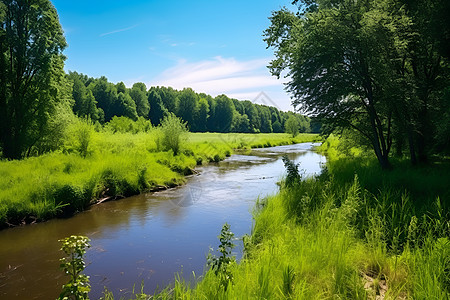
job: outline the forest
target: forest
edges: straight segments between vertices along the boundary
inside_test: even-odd
[[[68,77],[73,84],[72,93],[74,102],[73,111],[77,116],[89,118],[93,121],[102,124],[109,122],[115,117],[123,116],[135,121],[140,117],[150,121],[155,126],[159,125],[164,116],[171,112],[186,122],[191,132],[210,132],[269,133],[273,132],[278,133],[285,132],[284,124],[291,115],[295,115],[298,119],[300,132],[311,132],[310,121],[307,117],[289,112],[280,111],[276,107],[257,104],[248,101],[240,101],[236,99],[231,99],[225,95],[214,97],[201,93],[197,93],[190,88],[186,88],[181,91],[168,87],[151,86],[148,90],[144,83],[140,82],[134,84],[128,89],[122,81],[116,84],[109,83],[106,77],[94,79],[76,72],[69,72]],[[317,124],[313,131],[318,131]]]

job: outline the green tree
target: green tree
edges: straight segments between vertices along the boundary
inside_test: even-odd
[[[156,126],[157,125],[159,125],[164,116],[167,115],[168,112],[163,103],[159,94],[155,89],[151,88],[149,92],[148,98],[149,106],[150,104],[149,118],[152,124]]]
[[[24,1],[2,0],[0,4],[0,142],[4,157],[14,159],[23,157],[42,137],[55,110],[57,103],[61,101],[59,87],[64,83],[64,57],[61,52],[66,47],[66,43],[56,10],[49,0],[34,0]]]
[[[187,122],[188,126],[193,129],[197,127],[194,120],[198,108],[198,97],[196,93],[190,88],[183,89],[178,98],[179,100],[178,102],[177,115]]]
[[[80,117],[85,117],[89,118],[93,121],[100,121],[100,116],[97,107],[97,102],[94,97],[91,90],[88,90],[83,81],[81,76],[75,72],[69,72],[68,78],[73,82],[72,96],[74,100],[73,112]]]
[[[293,138],[294,137],[299,134],[300,126],[298,119],[295,115],[291,114],[285,123],[285,132],[291,134]]]
[[[245,114],[241,115],[240,113],[236,111],[235,114],[235,116],[233,118],[233,123],[232,130],[233,132],[248,133],[250,132],[250,122],[248,116]]]
[[[122,82],[120,82],[115,85],[115,86],[117,90],[117,93],[124,93],[124,95],[127,91],[127,89],[124,83]]]
[[[117,110],[114,114],[114,116],[124,116],[129,118],[135,121],[137,120],[138,116],[136,109],[136,105],[134,101],[128,93],[125,93],[119,92],[116,104]]]
[[[178,100],[177,96],[178,92],[172,88],[170,87],[159,87],[161,88],[157,88],[157,89],[165,108],[170,112],[176,113],[176,111],[178,104]]]
[[[104,116],[104,121],[106,122],[110,121],[115,114],[120,110],[117,105],[118,99],[118,95],[117,90],[114,84],[108,82],[106,77],[103,76],[97,79],[96,79],[89,84],[88,89],[91,90],[94,97],[97,102],[98,107],[103,112],[98,112]]]
[[[302,11],[296,14],[285,9],[275,12],[271,18],[272,25],[265,31],[265,40],[269,47],[274,47],[276,58],[269,66],[273,75],[280,76],[283,70],[288,70],[290,77],[288,89],[293,95],[295,105],[299,105],[313,117],[318,117],[329,124],[331,128],[351,128],[358,131],[370,143],[382,168],[390,168],[389,157],[392,139],[393,104],[399,104],[395,101],[400,97],[401,83],[401,75],[396,72],[406,53],[407,39],[403,34],[409,32],[410,21],[400,6],[393,1],[363,1],[339,0],[337,1],[301,1]]]
[[[230,132],[233,120],[235,110],[234,105],[232,100],[225,95],[220,95],[215,98],[216,104],[214,114],[214,121],[215,131],[220,132]]]
[[[148,101],[147,94],[147,89],[145,84],[141,82],[140,82],[133,84],[133,85],[129,93],[131,97],[134,101],[136,105],[136,109],[138,116],[144,117],[148,117],[148,115],[150,108]]]
[[[209,106],[208,102],[205,98],[201,98],[198,103],[198,109],[197,113],[196,122],[197,126],[196,127],[196,131],[204,132],[207,131],[207,124],[209,116]]]
[[[249,101],[244,101],[243,104],[245,109],[245,113],[246,113],[249,119],[250,125],[250,132],[260,132],[261,124],[261,119],[257,107],[256,109],[256,105]]]
[[[272,126],[271,115],[269,108],[266,106],[261,105],[257,105],[257,109],[258,109],[261,121],[260,133],[261,132],[265,133],[269,133],[273,132]]]
[[[278,120],[276,121],[272,124],[274,134],[275,133],[281,133],[283,132],[283,128],[280,122]]]

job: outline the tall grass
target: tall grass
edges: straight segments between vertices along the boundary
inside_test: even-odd
[[[379,173],[377,164],[367,163],[358,168],[350,161],[341,161],[330,164],[327,172],[319,177],[285,185],[278,194],[257,203],[254,214],[255,222],[251,237],[246,239],[244,258],[232,268],[234,281],[226,291],[220,288],[220,279],[210,270],[194,288],[180,281],[174,287],[154,296],[175,299],[374,299],[448,299],[450,295],[450,217],[446,208],[448,195],[441,185],[449,179],[449,172],[426,172],[422,169],[412,169],[402,175],[394,173]],[[432,191],[415,187],[417,177],[426,174],[439,181],[432,186]],[[426,183],[433,178],[423,178]]]
[[[284,144],[302,141],[314,141],[318,135],[305,135],[293,140],[286,134],[245,135],[239,134],[189,133],[187,142],[181,145],[178,155],[174,155],[173,151],[161,151],[157,145],[157,129],[151,129],[145,133],[95,132],[90,124],[79,121],[74,127],[64,144],[59,151],[18,161],[0,161],[0,227],[44,220],[59,216],[70,215],[85,208],[91,204],[108,197],[123,197],[155,189],[183,184],[185,175],[191,174],[196,165],[213,161],[219,161],[230,155],[234,149],[253,146],[255,142],[263,146]]]

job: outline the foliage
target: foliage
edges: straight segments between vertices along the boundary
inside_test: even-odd
[[[61,250],[66,254],[66,257],[61,259],[61,263],[60,267],[65,273],[65,274],[70,276],[69,282],[63,286],[63,290],[58,299],[89,299],[88,294],[90,290],[89,280],[89,276],[82,274],[85,268],[84,256],[86,252],[86,248],[90,248],[90,239],[84,236],[71,236],[64,239],[59,240],[62,244]]]
[[[282,160],[287,171],[286,179],[285,180],[285,186],[289,188],[299,184],[301,180],[301,176],[299,173],[299,164],[295,164],[294,162],[289,159],[287,155],[282,156]]]
[[[107,77],[93,78],[71,71],[67,77],[73,82],[74,113],[79,116],[90,116],[93,121],[98,121],[103,124],[110,121],[114,117],[125,116],[134,120],[139,116],[151,121],[156,127],[168,113],[173,113],[184,120],[191,132],[215,132],[268,133],[275,132],[280,133],[285,131],[284,125],[289,116],[296,116],[299,122],[299,132],[310,132],[310,119],[304,116],[290,112],[283,112],[274,107],[256,104],[249,101],[241,101],[230,98],[225,95],[220,95],[214,98],[203,93],[197,93],[190,88],[186,88],[181,91],[166,87],[150,87],[148,92],[144,83],[135,83],[131,89],[120,83],[115,85],[107,81]]]
[[[138,117],[138,120],[134,121],[126,117],[120,117],[114,116],[109,122],[104,125],[104,129],[113,133],[126,133],[128,132],[136,134],[140,132],[146,132],[150,131],[152,127],[150,121],[142,117]]]
[[[154,126],[159,125],[162,119],[166,116],[168,112],[163,103],[161,98],[159,94],[155,89],[151,89],[149,92],[148,97],[148,101],[151,108],[149,114],[149,119]]]
[[[297,118],[295,116],[291,115],[287,120],[285,124],[285,129],[286,133],[288,133],[292,135],[292,137],[294,137],[299,133],[299,129],[300,125]]]
[[[225,291],[227,290],[229,283],[233,284],[233,275],[230,269],[230,265],[231,265],[235,262],[235,258],[231,256],[232,250],[235,246],[233,242],[234,234],[230,230],[230,224],[225,223],[221,230],[221,234],[218,236],[220,243],[218,250],[221,254],[218,258],[210,252],[207,258],[207,262],[211,269],[219,279],[220,285]],[[210,251],[214,251],[211,248]]]
[[[161,141],[162,146],[164,150],[172,150],[175,156],[179,153],[182,144],[186,134],[187,133],[186,122],[183,122],[180,118],[176,117],[173,113],[170,113],[162,120],[160,129],[162,134]]]
[[[297,1],[300,10],[297,14],[284,8],[272,14],[270,27],[265,31],[265,40],[268,46],[274,48],[276,58],[270,64],[271,72],[279,78],[286,69],[289,78],[288,89],[293,96],[295,104],[303,110],[325,122],[329,130],[338,130],[345,128],[354,130],[370,144],[382,168],[390,168],[389,156],[394,140],[398,153],[402,153],[404,141],[408,143],[411,162],[426,161],[434,140],[438,137],[436,129],[431,120],[434,113],[441,115],[447,111],[441,100],[448,84],[449,64],[437,50],[445,38],[436,35],[434,23],[439,21],[431,19],[443,5],[437,1],[373,1],[340,0],[336,1]]]
[[[89,148],[91,143],[94,132],[94,126],[91,120],[87,119],[76,119],[68,126],[65,138],[65,142],[64,149],[69,152],[74,152],[78,153],[81,157],[85,158],[90,152]]]
[[[68,84],[64,77],[64,57],[61,52],[66,47],[66,43],[56,10],[49,0],[11,1],[0,2],[0,136],[0,145],[4,157],[11,159],[23,158],[42,137],[42,133],[47,130],[48,122],[53,116],[58,103],[64,101],[65,97],[61,93]]]

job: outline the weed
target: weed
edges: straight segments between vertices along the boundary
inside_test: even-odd
[[[225,223],[221,229],[221,233],[218,237],[220,242],[218,249],[218,251],[222,254],[218,257],[209,252],[207,259],[208,264],[218,278],[219,278],[220,286],[226,291],[228,287],[229,283],[233,283],[233,275],[230,269],[230,265],[235,262],[235,258],[231,256],[231,251],[235,246],[233,242],[234,234],[230,230],[230,224]],[[211,248],[210,251],[214,251]]]
[[[63,285],[63,289],[58,299],[89,299],[88,294],[90,290],[89,277],[81,273],[85,270],[84,256],[86,252],[86,248],[90,247],[89,238],[82,236],[72,236],[59,240],[62,244],[61,250],[67,255],[59,261],[61,261],[60,268],[64,271],[66,275],[69,275],[70,279],[68,283]]]

